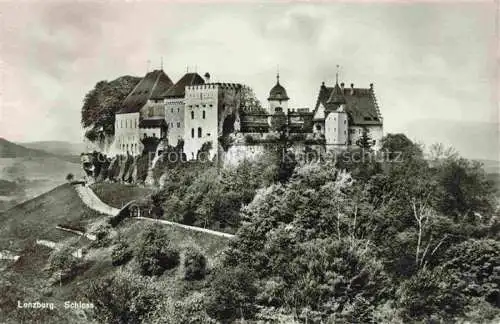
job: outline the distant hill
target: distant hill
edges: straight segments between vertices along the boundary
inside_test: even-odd
[[[64,156],[72,156],[70,155],[76,156],[80,155],[80,153],[85,151],[85,144],[81,143],[74,143],[62,141],[38,141],[36,142],[17,143],[17,144],[30,149],[41,150],[55,155]]]
[[[43,193],[61,184],[66,182],[65,178],[68,173],[71,173],[77,177],[84,175],[79,160],[79,156],[70,156],[58,155],[38,149],[28,148],[11,142],[0,137],[0,181],[0,211],[9,208],[18,203],[34,197]],[[16,190],[11,192],[11,189],[15,186]]]
[[[9,158],[30,157],[34,158],[39,157],[48,157],[54,155],[43,150],[35,149],[31,149],[14,143],[7,140],[3,138],[0,138],[0,158]]]
[[[388,130],[388,132],[403,132],[411,139],[429,145],[436,143],[441,143],[447,146],[452,146],[464,157],[470,159],[474,159],[496,161],[500,159],[500,133],[498,123],[492,122],[462,121],[429,119],[417,119],[394,131]],[[492,164],[490,162],[486,162],[484,166]]]
[[[29,148],[9,141],[3,138],[0,138],[0,158],[41,158],[52,157],[74,163],[79,163],[79,157],[75,154],[56,154],[43,150],[36,148]]]

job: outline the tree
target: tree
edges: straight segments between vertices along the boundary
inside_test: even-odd
[[[194,248],[189,248],[185,251],[184,260],[184,279],[189,280],[199,280],[204,278],[207,272],[207,260],[205,256],[198,250]]]
[[[252,88],[248,87],[249,86],[244,86],[241,90],[241,107],[244,112],[259,113],[265,113],[265,111],[260,102],[256,96]]]
[[[362,136],[356,141],[356,145],[361,148],[361,149],[370,151],[373,145],[373,141],[369,134],[369,130],[365,127],[363,127]]]
[[[86,128],[90,127],[85,136],[91,141],[97,140],[103,136],[114,134],[115,113],[122,108],[122,102],[138,83],[141,78],[129,76],[123,76],[111,81],[101,81],[96,84],[93,89],[87,93],[83,101],[83,105],[81,111],[81,120],[82,126]]]
[[[176,249],[168,239],[167,234],[162,228],[155,226],[147,228],[142,234],[140,239],[136,256],[141,270],[141,274],[149,276],[160,275],[167,270],[176,267],[179,263],[180,258],[178,250]]]
[[[69,183],[70,182],[74,180],[74,175],[72,173],[68,173],[66,177],[66,179]]]
[[[90,281],[84,292],[85,298],[95,305],[94,309],[94,313],[98,321],[104,323],[139,323],[143,322],[148,314],[153,311],[160,295],[143,277],[125,272],[117,272],[115,275],[95,280]]]
[[[254,302],[257,293],[257,289],[255,285],[255,275],[251,270],[239,267],[225,269],[217,269],[210,283],[207,299],[207,312],[211,317],[224,322],[231,322],[238,318],[243,319],[247,319],[252,318],[256,310]]]
[[[423,156],[423,152],[421,147],[417,144],[413,143],[405,134],[399,133],[397,134],[388,134],[382,138],[382,142],[381,149],[387,153],[390,161],[394,161],[400,158],[400,160],[409,159],[414,157],[418,158]]]

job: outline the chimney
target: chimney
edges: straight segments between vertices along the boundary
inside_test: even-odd
[[[342,92],[343,95],[344,93],[344,89],[345,85],[343,81],[340,85]]]
[[[373,90],[373,85],[374,87],[373,83],[370,83],[370,89]]]
[[[207,71],[204,75],[205,81],[207,83],[211,82],[210,81],[210,75]]]
[[[350,84],[351,90],[350,91],[350,95],[354,95],[354,84],[352,83]]]

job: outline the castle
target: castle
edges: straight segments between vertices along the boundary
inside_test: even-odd
[[[377,102],[372,84],[367,88],[355,88],[353,84],[348,88],[337,80],[333,87],[326,86],[324,81],[320,87],[314,110],[303,108],[292,108],[288,106],[289,98],[286,90],[280,82],[279,75],[267,98],[268,104],[264,109],[253,109],[245,106],[245,96],[248,92],[248,87],[238,83],[211,82],[209,72],[202,77],[197,73],[186,73],[175,85],[163,70],[155,70],[145,75],[124,101],[121,109],[117,112],[115,120],[115,137],[110,154],[115,155],[121,154],[138,155],[145,149],[155,152],[158,146],[170,145],[175,146],[182,142],[187,159],[195,159],[204,144],[211,143],[211,154],[215,154],[221,137],[228,136],[239,138],[253,136],[258,140],[284,129],[291,135],[298,139],[320,140],[326,147],[340,149],[355,145],[364,132],[368,133],[375,150],[379,147],[383,131],[383,120]]]

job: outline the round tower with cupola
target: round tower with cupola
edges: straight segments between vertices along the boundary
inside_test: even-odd
[[[269,106],[268,113],[272,115],[274,114],[283,112],[283,113],[287,114],[288,110],[288,102],[289,98],[287,94],[286,90],[280,83],[279,76],[279,72],[277,75],[277,80],[276,84],[270,91],[268,99]]]

